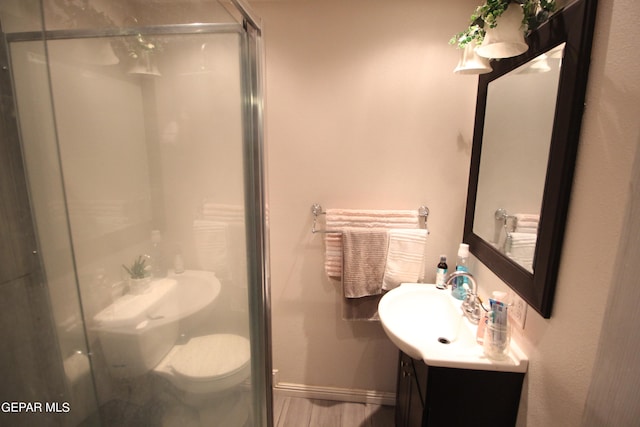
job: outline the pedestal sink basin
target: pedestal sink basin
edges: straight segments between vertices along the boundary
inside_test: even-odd
[[[476,334],[477,326],[470,323],[463,314],[460,307],[462,302],[451,297],[450,290],[439,290],[434,284],[405,283],[384,295],[379,303],[378,312],[383,328],[390,339],[399,349],[415,359],[421,359],[428,365],[432,366],[495,371],[526,372],[529,361],[512,339],[508,357],[502,360],[493,360],[484,355],[482,346],[476,342]]]

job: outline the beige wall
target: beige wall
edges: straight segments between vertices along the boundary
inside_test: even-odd
[[[423,202],[431,207],[429,253],[431,265],[440,252],[454,256],[462,229],[475,95],[475,78],[453,76],[457,51],[446,44],[449,35],[463,26],[474,3],[430,2],[285,2],[254,2],[264,21],[267,61],[267,133],[270,171],[274,366],[280,370],[280,381],[314,385],[394,391],[395,351],[376,325],[350,324],[339,319],[339,293],[322,272],[322,238],[310,235],[310,204],[317,202],[326,207],[409,208]],[[608,293],[615,279],[619,238],[624,232],[624,213],[630,194],[631,167],[638,147],[638,58],[631,55],[639,7],[631,0],[600,0],[585,116],[554,309],[552,319],[544,319],[530,309],[525,329],[516,334],[531,359],[520,410],[519,425],[540,426],[580,425],[589,389]],[[474,268],[483,293],[505,286],[489,271],[477,262]]]
[[[268,147],[271,236],[273,355],[280,382],[317,386],[395,392],[397,351],[377,323],[348,322],[341,319],[339,283],[328,280],[323,270],[323,236],[311,234],[311,205],[318,202],[325,208],[417,209],[422,203],[430,207],[428,253],[428,279],[433,281],[439,254],[446,253],[453,257],[462,235],[477,78],[455,76],[452,71],[458,61],[458,51],[446,42],[466,21],[470,3],[407,1],[359,1],[255,2],[254,7],[264,21],[264,38],[266,45],[266,134]]]
[[[586,104],[569,215],[552,318],[545,319],[529,309],[525,329],[518,334],[531,360],[521,407],[519,425],[580,425],[592,376],[600,366],[594,364],[602,324],[606,321],[605,308],[609,292],[618,277],[617,268],[626,255],[619,247],[620,238],[626,231],[625,215],[631,195],[632,165],[638,153],[640,85],[636,74],[640,61],[627,53],[633,50],[633,41],[628,37],[639,17],[640,7],[631,0],[616,1],[600,0],[599,4]],[[479,281],[486,290],[499,287],[498,279],[490,272],[478,265]],[[637,367],[626,372],[637,378]],[[622,348],[611,348],[610,353],[622,352]]]

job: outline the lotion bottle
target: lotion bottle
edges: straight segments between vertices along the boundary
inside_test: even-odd
[[[448,266],[446,262],[446,255],[441,255],[440,260],[437,266],[436,277],[436,287],[439,289],[445,289],[446,287],[445,282],[448,269]]]

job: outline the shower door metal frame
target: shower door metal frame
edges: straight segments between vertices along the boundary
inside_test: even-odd
[[[247,238],[247,257],[261,262],[249,264],[249,282],[259,286],[249,287],[249,307],[252,314],[251,321],[252,371],[257,374],[261,371],[264,376],[254,375],[253,394],[253,407],[258,411],[254,419],[258,425],[273,427],[273,401],[270,296],[269,244],[267,209],[265,146],[263,132],[263,74],[264,64],[263,47],[260,28],[256,21],[245,16],[244,26],[246,37],[242,69],[249,72],[244,76],[244,117],[252,122],[243,126],[245,133],[245,170],[248,178],[245,184],[245,205],[251,208],[246,210]]]

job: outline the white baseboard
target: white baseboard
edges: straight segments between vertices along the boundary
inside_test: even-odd
[[[366,390],[337,388],[335,387],[325,387],[281,382],[274,385],[274,393],[284,396],[328,400],[349,402],[366,403],[391,406],[395,405],[395,393]]]

